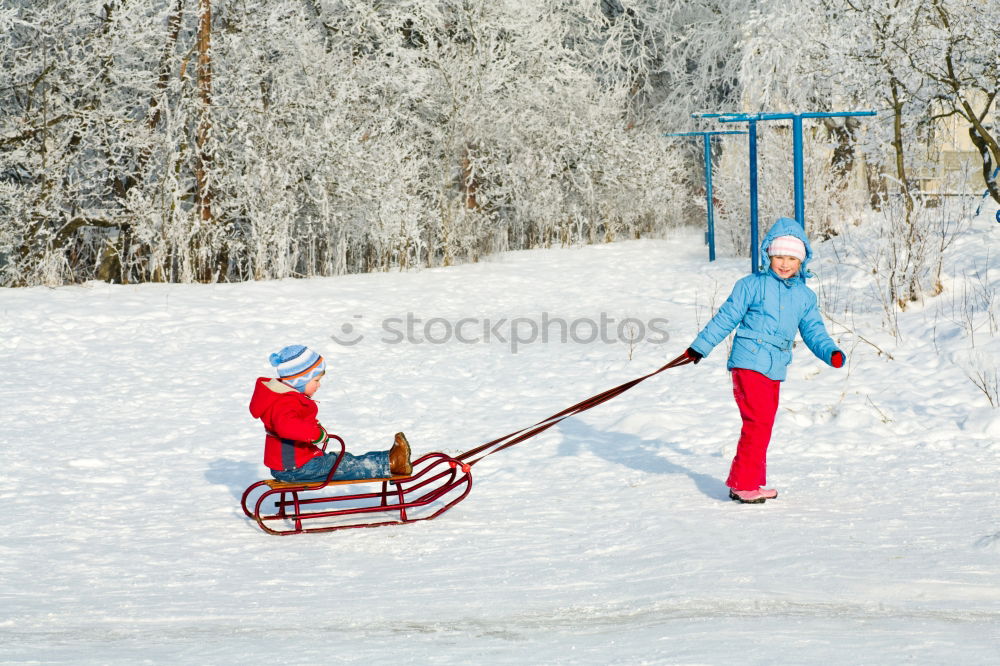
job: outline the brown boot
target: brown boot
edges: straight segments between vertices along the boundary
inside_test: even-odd
[[[400,432],[396,433],[394,443],[389,452],[389,461],[390,473],[394,476],[408,476],[412,474],[412,465],[410,461],[411,452],[409,444],[404,434]]]

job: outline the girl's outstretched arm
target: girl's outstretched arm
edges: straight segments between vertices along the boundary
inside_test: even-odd
[[[815,294],[813,294],[811,303],[799,323],[799,331],[803,340],[812,353],[827,364],[839,368],[843,363],[843,353],[828,334],[817,306]],[[841,364],[837,366],[833,354],[838,351],[841,355]]]
[[[752,275],[738,281],[727,299],[698,335],[690,347],[704,357],[708,355],[712,349],[728,336],[742,320],[753,301],[752,287],[755,283]]]

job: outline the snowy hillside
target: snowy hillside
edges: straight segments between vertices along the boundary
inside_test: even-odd
[[[871,277],[835,249],[836,240],[817,244],[814,286],[840,325],[828,324],[850,359],[843,370],[828,369],[799,344],[782,399],[769,458],[769,480],[782,496],[762,506],[735,505],[723,485],[740,425],[721,347],[700,364],[667,371],[610,402],[476,465],[470,497],[437,520],[406,526],[281,538],[265,535],[238,508],[242,489],[263,475],[261,427],[246,410],[254,378],[269,373],[266,356],[285,344],[304,343],[326,354],[330,369],[318,397],[321,421],[357,452],[387,447],[395,430],[405,431],[416,451],[459,452],[532,423],[599,391],[653,370],[682,351],[748,268],[747,259],[724,258],[708,265],[699,232],[601,246],[510,253],[454,268],[240,284],[61,287],[0,290],[0,362],[8,375],[0,390],[0,501],[5,523],[0,549],[0,663],[567,663],[995,663],[1000,650],[1000,416],[967,371],[1000,363],[995,302],[965,308],[971,293],[996,294],[1000,279],[994,252],[1000,232],[990,209],[948,249],[945,292],[899,314],[899,336],[889,334],[867,291]],[[543,319],[567,323],[569,339],[527,340]],[[620,341],[617,325],[629,317],[646,327],[643,341]],[[608,343],[592,339],[604,316]]]

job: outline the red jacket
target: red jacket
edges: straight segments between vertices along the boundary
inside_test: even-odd
[[[256,380],[255,388],[249,406],[252,417],[261,419],[267,432],[264,456],[264,465],[273,470],[291,470],[300,467],[313,458],[322,455],[323,451],[313,443],[322,435],[322,429],[316,418],[318,407],[312,399],[275,379],[261,377]]]

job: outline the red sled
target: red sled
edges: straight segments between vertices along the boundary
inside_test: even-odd
[[[344,456],[345,444],[340,436],[330,435],[340,443],[341,452],[325,480],[317,482],[283,482],[271,479],[256,481],[244,491],[241,502],[244,513],[269,534],[284,535],[402,524],[432,519],[442,514],[466,497],[471,489],[472,482],[470,465],[442,453],[428,453],[414,462],[411,475],[359,480],[331,480]],[[378,484],[381,488],[352,493],[350,487],[359,484]]]

